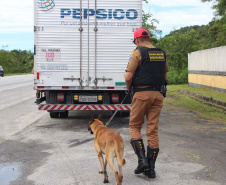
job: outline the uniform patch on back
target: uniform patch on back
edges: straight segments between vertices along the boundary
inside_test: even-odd
[[[156,61],[165,61],[165,59],[164,52],[162,51],[150,51],[148,52],[149,54],[150,60],[151,62]]]

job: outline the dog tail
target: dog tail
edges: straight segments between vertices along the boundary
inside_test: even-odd
[[[117,146],[116,144],[116,155],[118,163],[120,166],[124,166],[126,163],[125,159],[123,159],[124,151],[124,143],[122,143]]]

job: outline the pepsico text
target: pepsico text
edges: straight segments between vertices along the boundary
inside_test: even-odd
[[[138,12],[134,9],[122,10],[124,9],[114,9],[116,10],[108,9],[109,10],[103,9],[97,9],[96,12],[96,18],[100,20],[107,19],[115,19],[119,20],[127,18],[125,19],[133,20],[138,18]],[[80,13],[80,10],[81,9],[76,9],[63,8],[62,10],[61,8],[61,18],[64,18],[68,16],[72,16],[73,19],[80,19],[80,14],[83,16],[82,17],[82,19],[88,19],[88,17],[95,16],[95,10],[93,9],[82,9],[81,8],[82,12]]]

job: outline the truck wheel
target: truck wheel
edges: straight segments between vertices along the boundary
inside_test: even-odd
[[[50,118],[58,118],[59,117],[59,113],[57,112],[50,112]]]
[[[64,111],[66,112],[60,112],[60,118],[68,118],[69,111]]]

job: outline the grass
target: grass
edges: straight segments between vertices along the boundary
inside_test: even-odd
[[[8,73],[6,74],[5,72],[4,76],[8,76],[19,75],[31,74],[33,73]]]
[[[206,96],[213,97],[211,98],[215,99],[219,100],[224,101],[226,102],[226,93],[217,91],[206,87],[198,87],[196,88],[190,87],[186,84],[182,84],[184,85],[172,85],[172,88],[178,91],[179,89],[184,90],[186,90],[194,93],[199,94]],[[170,86],[169,88],[171,88]]]
[[[207,105],[204,104],[179,93],[178,92],[179,88],[181,90],[185,90],[190,91],[194,93],[212,97],[213,99],[217,99],[222,101],[226,101],[226,93],[219,92],[205,87],[200,87],[196,88],[190,87],[186,84],[182,84],[184,85],[171,85],[167,86],[167,96],[165,99],[165,103],[168,104],[177,106],[182,107],[186,107],[190,112],[194,112],[198,113],[199,116],[207,118],[216,119],[220,121],[222,121],[226,123],[226,115],[224,110]]]

